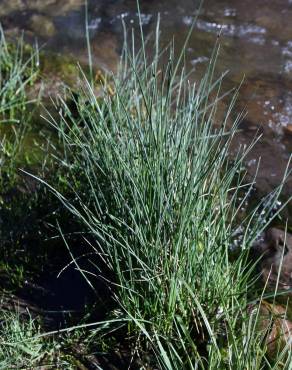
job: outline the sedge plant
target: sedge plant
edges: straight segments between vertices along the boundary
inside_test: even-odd
[[[34,83],[38,75],[39,61],[37,49],[35,49],[24,44],[23,37],[20,37],[17,43],[7,41],[3,30],[0,26],[0,122],[17,123],[20,121],[20,115],[24,113],[27,109],[27,105],[31,103],[28,92],[28,87]]]
[[[75,194],[74,201],[70,201],[51,187],[54,192],[91,235],[95,243],[93,247],[102,262],[100,266],[95,264],[96,272],[109,286],[119,308],[111,314],[116,318],[108,323],[120,321],[124,326],[125,337],[133,344],[134,355],[143,358],[143,353],[150,353],[150,365],[162,369],[261,369],[265,366],[272,366],[267,359],[263,336],[256,332],[256,320],[247,314],[248,299],[251,288],[253,265],[248,263],[248,252],[254,241],[267,225],[280,192],[282,184],[238,224],[238,215],[255,182],[247,182],[243,164],[246,155],[253,147],[239,148],[237,156],[231,160],[228,154],[242,115],[235,116],[233,110],[238,91],[232,93],[223,119],[218,122],[216,113],[221,97],[222,76],[215,79],[215,65],[219,48],[215,48],[202,79],[194,82],[184,64],[185,47],[176,58],[173,43],[164,49],[159,46],[159,21],[151,54],[141,31],[141,49],[136,51],[134,35],[125,43],[117,74],[109,77],[111,89],[104,85],[101,98],[96,96],[93,83],[85,78],[77,96],[74,92],[75,112],[63,101],[59,120],[51,116],[48,118],[55,127],[64,146],[64,156],[60,162],[68,176],[68,185]],[[90,283],[92,273],[88,274],[80,268],[81,272]],[[265,219],[259,216],[259,206],[266,215]],[[73,262],[78,267],[78,261],[72,254]],[[232,257],[237,242],[236,258]]]
[[[30,368],[35,368],[46,355],[48,347],[43,338],[38,338],[40,331],[39,326],[35,320],[30,317],[28,320],[24,320],[18,312],[8,312],[0,310],[0,369],[3,370],[17,368],[17,369]]]
[[[0,172],[1,176],[0,185],[2,192],[7,185],[7,181],[11,183],[14,181],[16,173],[16,160],[21,151],[23,140],[25,133],[30,126],[33,109],[32,103],[38,103],[39,96],[32,97],[32,86],[36,81],[39,74],[39,56],[37,47],[32,47],[24,43],[23,37],[19,37],[17,41],[7,40],[4,32],[0,24]]]
[[[64,349],[71,338],[62,337],[46,339],[43,334],[41,328],[41,320],[37,317],[33,318],[27,308],[26,316],[17,309],[8,311],[1,309],[0,312],[0,370],[15,369],[38,369],[42,368],[49,369],[62,369],[71,370],[76,369],[79,365],[78,360],[66,354]]]

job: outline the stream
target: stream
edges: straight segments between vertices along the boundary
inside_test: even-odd
[[[205,0],[201,10],[187,49],[187,65],[195,69],[195,77],[201,77],[205,69],[217,38],[220,33],[220,53],[217,65],[217,74],[229,71],[225,81],[224,89],[237,86],[243,81],[236,107],[237,112],[246,109],[247,113],[241,124],[236,145],[248,143],[259,133],[262,137],[247,158],[246,165],[251,176],[257,171],[257,158],[262,157],[257,179],[257,188],[264,195],[280,184],[292,149],[292,0],[286,0]],[[0,22],[9,35],[17,35],[24,29],[26,39],[33,42],[37,37],[39,45],[48,50],[69,56],[86,63],[87,53],[85,34],[85,9],[83,0],[0,0]],[[128,26],[139,30],[136,0],[88,0],[88,22],[94,63],[108,70],[115,70],[123,39],[122,18]],[[145,33],[155,32],[157,16],[159,12],[161,18],[162,42],[166,43],[173,35],[177,51],[182,46],[198,8],[197,2],[193,0],[141,0],[141,17]],[[292,177],[290,176],[283,190],[283,200],[291,196]],[[226,108],[223,102],[222,111]]]

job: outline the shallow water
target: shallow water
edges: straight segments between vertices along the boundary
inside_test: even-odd
[[[238,143],[248,143],[258,131],[264,135],[246,161],[251,175],[257,171],[256,158],[261,157],[261,165],[258,176],[258,185],[262,192],[267,192],[280,183],[292,148],[292,0],[205,0],[195,30],[192,34],[187,52],[187,61],[190,67],[195,67],[197,76],[202,75],[219,33],[221,48],[217,69],[218,73],[229,70],[225,85],[226,88],[238,84],[244,79],[237,107],[238,111],[246,108],[248,112],[241,125],[242,130],[238,138]],[[85,12],[82,0],[0,0],[0,21],[11,34],[18,34],[20,29],[25,29],[27,39],[33,40],[37,36],[40,44],[45,43],[45,48],[66,54],[70,54],[82,61],[87,61],[87,54],[85,38]],[[89,26],[94,62],[107,69],[114,69],[122,43],[123,33],[121,19],[134,28],[138,28],[136,0],[89,0]],[[196,2],[192,0],[141,0],[141,14],[146,34],[155,31],[157,14],[161,16],[162,39],[165,43],[174,35],[175,44],[178,50],[183,43],[196,11]],[[286,197],[291,194],[292,182],[291,177],[284,190]]]

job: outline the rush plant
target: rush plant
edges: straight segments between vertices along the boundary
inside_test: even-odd
[[[247,148],[239,148],[237,156],[231,160],[229,156],[230,146],[236,135],[241,114],[234,117],[233,110],[238,91],[234,90],[229,97],[229,105],[223,118],[218,122],[216,114],[219,102],[222,98],[221,87],[223,76],[215,78],[215,65],[219,48],[215,48],[202,79],[194,82],[184,66],[184,54],[187,43],[177,58],[172,44],[164,50],[160,46],[158,21],[153,49],[148,46],[141,31],[142,49],[136,51],[134,34],[125,44],[118,73],[109,78],[111,89],[105,82],[101,97],[97,98],[92,82],[84,79],[83,89],[73,96],[77,113],[63,101],[59,120],[48,118],[56,128],[63,143],[65,156],[61,162],[68,174],[69,184],[75,194],[75,202],[70,202],[51,187],[54,192],[91,235],[95,242],[94,251],[106,267],[96,266],[96,273],[107,282],[119,307],[112,315],[116,318],[108,323],[122,323],[126,337],[130,339],[139,355],[147,351],[151,353],[154,367],[164,369],[195,369],[199,368],[220,369],[260,369],[267,363],[262,335],[253,335],[254,320],[247,315],[248,292],[251,288],[252,266],[247,263],[248,251],[256,238],[267,225],[282,185],[259,204],[267,218],[259,217],[258,207],[239,223],[238,215],[255,182],[248,182],[243,168],[244,158],[254,144]],[[81,272],[90,284],[91,276],[80,268]],[[72,259],[78,268],[78,260]]]
[[[0,28],[0,122],[19,122],[20,118],[20,114],[24,112],[30,102],[28,95],[28,88],[35,80],[38,74],[39,61],[38,58],[38,51],[24,44],[23,39],[20,37],[17,43],[7,42],[5,35],[2,28]]]

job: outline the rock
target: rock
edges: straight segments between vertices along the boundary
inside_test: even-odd
[[[292,347],[292,322],[286,318],[286,309],[279,305],[272,304],[268,302],[263,300],[259,306],[253,306],[254,315],[258,313],[258,317],[257,322],[258,330],[262,333],[265,338],[265,343],[267,347],[267,355],[273,359],[277,358],[277,354],[282,351],[286,346],[287,351],[291,351]]]
[[[1,2],[0,11],[0,16],[3,17],[7,16],[12,13],[16,11],[23,11],[25,8],[25,4],[23,0],[5,0]]]
[[[84,0],[30,0],[26,0],[25,2],[27,7],[31,10],[31,9],[39,12],[44,12],[53,16],[63,16],[70,12],[78,9],[83,6],[84,6]]]
[[[260,259],[258,267],[261,274],[261,280],[264,287],[267,283],[267,289],[273,291],[278,287],[279,290],[287,290],[292,289],[292,234],[287,233],[286,236],[284,231],[276,228],[271,228],[265,232],[263,239],[254,246],[255,257]]]
[[[46,37],[52,37],[55,35],[56,31],[53,21],[48,17],[42,15],[36,14],[34,14],[30,19],[29,23],[31,28],[34,32],[37,35],[45,38]]]
[[[287,233],[277,228],[269,228],[263,235],[261,240],[255,244],[253,250],[256,253],[252,256],[257,259],[261,258],[258,264],[258,268],[261,275],[261,285],[265,288],[265,292],[269,291],[274,292],[278,285],[278,290],[287,290],[292,288],[292,234]],[[291,317],[291,308],[287,299],[291,293],[284,294],[286,308],[278,304],[272,304],[262,299],[260,305],[253,305],[251,311],[257,316],[257,329],[263,336],[265,343],[268,357],[273,360],[278,359],[278,354],[285,349],[286,353],[283,353],[283,362],[292,351],[292,323],[289,319],[289,314]],[[276,296],[277,301],[280,299]]]
[[[93,65],[96,65],[108,72],[116,72],[119,60],[119,51],[118,40],[116,36],[110,33],[99,32],[91,41],[92,56],[93,60]],[[74,57],[78,59],[82,64],[88,64],[88,58],[87,54],[85,54],[83,50],[80,50],[80,55],[77,50]]]
[[[292,124],[287,124],[284,128],[284,130],[285,134],[290,135],[292,135]]]
[[[85,4],[83,0],[2,0],[1,3],[0,12],[0,16],[3,17],[7,16],[15,12],[32,11],[43,13],[50,15],[59,16],[63,16],[70,12],[78,9]]]

